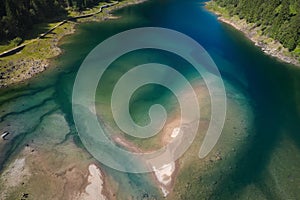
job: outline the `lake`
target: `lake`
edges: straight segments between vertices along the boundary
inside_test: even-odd
[[[52,68],[23,84],[0,90],[0,124],[1,130],[9,130],[15,137],[6,145],[1,144],[0,164],[2,169],[4,162],[18,153],[24,143],[34,138],[35,133],[42,121],[54,113],[63,113],[70,130],[68,137],[73,137],[76,144],[81,145],[73,121],[71,99],[73,85],[77,71],[84,59],[93,48],[109,37],[122,31],[140,27],[160,27],[172,29],[184,33],[202,45],[214,60],[224,80],[229,102],[224,132],[215,150],[204,160],[186,155],[179,161],[181,166],[170,199],[244,199],[248,198],[271,199],[300,199],[300,69],[295,66],[283,63],[265,54],[242,34],[231,27],[218,21],[216,16],[204,9],[204,1],[198,0],[150,0],[141,4],[123,8],[114,13],[119,19],[80,24],[76,33],[63,39],[61,46],[63,54],[54,60]],[[97,110],[103,117],[109,121],[111,117],[107,102],[110,96],[111,84],[119,78],[124,70],[131,66],[148,61],[160,62],[179,67],[183,62],[169,55],[165,61],[164,52],[151,52],[143,51],[134,56],[129,55],[116,63],[110,70],[110,78],[104,81],[107,85],[104,93],[97,94],[100,102]],[[104,166],[104,170],[120,185],[118,190],[120,199],[127,197],[125,193],[130,193],[137,199],[145,192],[159,197],[158,190],[149,179],[149,175],[122,173]],[[134,105],[132,109],[133,117],[142,124],[147,122],[147,118],[142,113],[151,105],[159,100],[171,110],[177,102],[168,91],[157,86],[148,88],[149,94],[141,92],[135,96]],[[192,79],[197,79],[197,75],[189,66],[180,71]],[[222,161],[218,162],[210,161],[215,154],[220,151],[222,155]],[[53,123],[44,129],[52,129]]]

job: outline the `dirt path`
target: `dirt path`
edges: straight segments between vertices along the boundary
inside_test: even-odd
[[[0,52],[0,57],[3,57],[14,54],[22,50],[27,45],[37,41],[53,31],[58,27],[70,21],[82,18],[90,17],[100,13],[102,12],[104,8],[107,8],[115,5],[119,3],[118,1],[112,3],[103,5],[99,8],[99,10],[93,13],[87,14],[82,15],[74,17],[71,17],[60,22],[52,28],[44,33],[40,34],[41,35],[34,39],[29,42],[25,43],[13,48],[8,50],[1,53]]]

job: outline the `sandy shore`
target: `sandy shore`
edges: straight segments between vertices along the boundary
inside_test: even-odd
[[[160,186],[159,186],[162,192],[164,197],[167,197],[173,185],[172,183],[175,182],[171,180],[174,180],[175,176],[176,165],[175,162],[171,162],[171,163],[163,165],[163,166],[157,169],[158,168],[153,167],[154,174]]]
[[[13,187],[17,186],[23,182],[26,178],[26,177],[30,176],[30,173],[28,168],[25,164],[25,157],[23,157],[16,159],[14,162],[9,165],[10,170],[7,171],[2,175],[9,178],[6,179],[6,186],[9,187]]]
[[[220,12],[208,8],[208,10],[218,15],[218,20],[225,23],[230,25],[236,29],[244,33],[245,36],[253,42],[256,46],[260,47],[263,52],[282,61],[286,63],[289,63],[300,67],[300,63],[299,58],[294,58],[288,50],[288,49],[284,48],[282,44],[279,42],[267,36],[258,34],[258,33],[261,29],[254,24],[251,25],[244,20],[241,20],[237,18],[233,17],[227,17],[223,16]],[[267,41],[272,41],[270,42],[265,42]]]
[[[151,161],[149,161],[149,163],[152,167],[153,172],[152,173],[155,181],[157,185],[161,190],[163,197],[167,197],[168,195],[171,191],[174,185],[176,174],[178,170],[179,167],[177,162],[176,161],[169,163],[167,163],[160,167],[156,168],[155,166],[151,165]],[[176,117],[171,123],[167,124],[165,129],[163,129],[162,134],[162,138],[161,142],[164,146],[170,142],[182,133],[182,132],[179,127],[177,127],[179,121]],[[116,137],[112,137],[113,141],[119,145],[132,152],[139,153],[148,153],[150,152],[144,151],[139,148],[133,143],[127,140],[121,136],[114,136]]]
[[[80,159],[72,164],[69,160],[64,163],[66,164],[61,163],[60,167],[54,167],[52,163],[60,160],[60,158],[56,156],[56,157],[50,152],[39,151],[35,148],[31,147],[26,147],[21,153],[20,157],[14,160],[4,171],[0,178],[1,187],[0,199],[12,198],[14,196],[11,192],[16,191],[16,196],[20,198],[26,194],[33,199],[39,199],[43,197],[46,199],[52,198],[57,199],[64,197],[63,199],[86,200],[105,200],[110,199],[110,194],[106,192],[108,188],[104,188],[104,173],[94,164],[89,164],[88,169],[79,163]],[[45,160],[50,158],[50,162]],[[48,192],[44,192],[46,188]],[[32,152],[33,148],[36,151]],[[40,163],[37,165],[34,163]]]
[[[161,191],[163,197],[167,197],[173,193],[173,189],[175,185],[176,177],[179,172],[180,166],[181,165],[179,160],[174,160],[169,162],[165,162],[174,156],[176,150],[172,148],[162,154],[159,158],[155,158],[147,160],[150,168],[151,168],[153,180],[155,181],[156,185]],[[158,141],[160,147],[164,147],[169,144],[173,142],[184,141],[186,142],[186,137],[190,132],[190,128],[193,128],[195,123],[193,120],[192,122],[187,119],[181,119],[180,111],[175,111],[169,118],[162,130],[157,137],[159,137]],[[154,151],[154,149],[147,151],[137,147],[133,142],[128,140],[122,135],[117,135],[119,136],[112,137],[112,140],[119,145],[132,152],[141,153],[150,153]],[[195,88],[200,105],[199,105],[202,109],[204,105],[209,104],[209,98],[207,97],[208,93],[205,84],[195,83]],[[183,99],[190,99],[192,94],[184,92],[182,94],[185,98]],[[203,109],[202,112],[205,115],[209,113],[209,110]],[[111,127],[109,130],[113,130]]]
[[[85,189],[85,192],[81,193],[79,197],[78,196],[78,200],[96,200],[94,199],[101,200],[105,200],[107,199],[105,195],[103,193],[103,183],[104,185],[103,176],[101,171],[95,164],[91,164],[88,169],[89,169],[88,184]]]
[[[157,168],[154,166],[152,167],[154,175],[158,185],[161,190],[163,194],[163,197],[167,197],[172,190],[174,186],[175,180],[176,175],[179,169],[179,165],[178,161],[174,161]],[[163,131],[162,144],[166,145],[171,142],[178,137],[179,137],[184,134],[182,129],[181,130],[179,126],[180,122],[180,119],[176,118],[168,124],[166,126]],[[172,152],[170,152],[170,156],[172,156]]]
[[[114,199],[108,183],[106,181],[105,173],[95,164],[96,162],[89,154],[75,144],[71,138],[62,143],[69,131],[68,125],[62,114],[56,113],[49,116],[40,124],[40,128],[33,134],[35,138],[25,141],[20,147],[20,152],[11,157],[0,172],[0,199],[23,199],[24,196],[28,196],[28,199],[70,199],[74,200],[78,199],[82,200],[99,199]],[[49,126],[52,128],[44,128]]]

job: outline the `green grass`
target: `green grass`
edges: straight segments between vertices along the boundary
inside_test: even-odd
[[[231,16],[229,12],[225,7],[221,7],[214,1],[210,1],[206,3],[206,8],[210,11],[224,18],[233,22],[238,26],[242,27],[243,30],[244,28],[244,32],[250,32],[255,35],[251,37],[256,40],[264,43],[271,49],[276,49],[280,51],[282,55],[298,60],[298,64],[296,65],[299,65],[300,61],[300,43],[295,50],[291,52],[286,48],[284,48],[282,44],[277,41],[273,38],[269,37],[269,36],[264,34],[261,26],[259,26],[255,23],[249,23],[245,21],[247,20],[241,19],[240,19],[237,15]]]
[[[206,3],[206,8],[211,11],[215,12],[216,14],[221,15],[225,18],[229,18],[231,17],[228,10],[225,8],[221,7],[214,1],[210,1]]]
[[[292,53],[294,56],[298,57],[299,63],[300,61],[300,44],[299,44]]]
[[[57,28],[51,33],[44,38],[38,40],[34,39],[28,39],[23,41],[23,43],[30,43],[24,47],[21,51],[12,55],[0,58],[0,73],[4,73],[9,76],[4,79],[2,83],[8,85],[20,81],[24,78],[23,74],[27,74],[32,66],[32,62],[39,61],[45,63],[49,61],[45,61],[58,55],[59,55],[60,51],[58,48],[55,48],[58,42],[63,36],[72,31],[74,24],[66,23],[61,26]],[[35,33],[32,32],[34,35],[40,32],[38,31],[46,28],[50,29],[58,23],[51,23],[49,24],[42,24],[38,25]],[[16,66],[16,68],[12,67]]]
[[[67,10],[68,12],[68,16],[71,17],[76,17],[82,15],[95,13],[95,12],[99,11],[100,7],[108,3],[106,2],[100,2],[99,4],[91,8],[87,8],[86,10],[80,11],[80,12],[75,10],[71,8]]]
[[[6,44],[0,45],[0,52],[3,52],[10,49],[15,47],[19,45],[22,41],[22,39],[18,37],[8,42],[8,44]]]
[[[6,62],[17,60],[24,58],[46,59],[52,57],[56,54],[51,46],[54,43],[53,40],[59,39],[64,35],[65,35],[68,30],[69,32],[73,25],[67,23],[55,29],[52,33],[51,33],[44,38],[36,41],[33,41],[37,39],[30,39],[24,40],[23,44],[24,43],[32,42],[24,47],[24,49],[17,53],[12,55],[1,58],[1,63]],[[50,28],[54,24],[48,24]]]
[[[43,33],[44,33],[52,28],[63,20],[51,23],[42,23],[34,25],[33,29],[29,31],[27,35],[23,41],[19,38],[14,39],[6,44],[0,45],[0,52],[4,52],[17,46],[22,42],[22,44],[28,43],[25,48],[15,54],[0,58],[0,73],[10,76],[0,80],[0,85],[4,84],[8,85],[23,80],[21,75],[30,69],[32,64],[31,61],[35,61],[39,60],[45,62],[49,62],[45,60],[52,58],[56,56],[60,53],[59,49],[57,48],[58,42],[63,36],[71,33],[74,28],[74,23],[68,22],[58,27],[53,31],[41,39],[36,39]],[[104,12],[99,13],[93,17],[78,19],[77,22],[82,22],[95,20],[100,21],[104,19],[109,17],[109,11],[121,7],[125,5],[133,4],[137,0],[127,0],[112,7],[106,8]],[[73,17],[81,15],[86,14],[97,12],[102,5],[107,4],[107,2],[101,2],[94,7],[81,12],[69,10],[68,17]],[[13,66],[20,66],[21,69],[12,68]],[[25,63],[25,65],[20,65],[20,63]]]

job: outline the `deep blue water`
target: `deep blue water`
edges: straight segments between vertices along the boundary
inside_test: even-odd
[[[88,23],[79,25],[77,33],[66,38],[61,45],[64,50],[64,54],[57,58],[55,63],[56,67],[29,81],[27,85],[17,86],[3,90],[2,102],[9,102],[13,104],[13,99],[9,95],[17,95],[25,91],[33,95],[40,90],[47,88],[53,88],[55,92],[52,97],[61,110],[65,113],[71,126],[72,120],[70,99],[74,77],[79,66],[89,51],[106,38],[122,31],[138,27],[151,26],[169,28],[179,31],[193,38],[207,50],[217,65],[224,79],[247,96],[254,114],[253,131],[254,137],[249,140],[241,152],[240,159],[236,160],[238,167],[225,177],[213,193],[217,196],[228,195],[238,192],[251,183],[256,183],[261,186],[264,195],[269,198],[278,197],[267,188],[272,187],[264,181],[269,163],[274,151],[281,143],[281,138],[288,138],[299,150],[300,142],[300,69],[295,66],[285,64],[271,57],[266,55],[242,34],[231,27],[218,21],[216,16],[204,9],[204,1],[196,0],[150,0],[142,4],[124,8],[114,14],[123,17],[119,19],[100,23]],[[299,171],[293,175],[299,180]],[[290,159],[299,159],[292,155],[288,155]],[[293,167],[300,167],[299,160]],[[283,162],[284,170],[289,170]],[[282,149],[288,149],[287,145]],[[225,184],[229,187],[221,187]],[[32,130],[28,129],[27,134]]]

